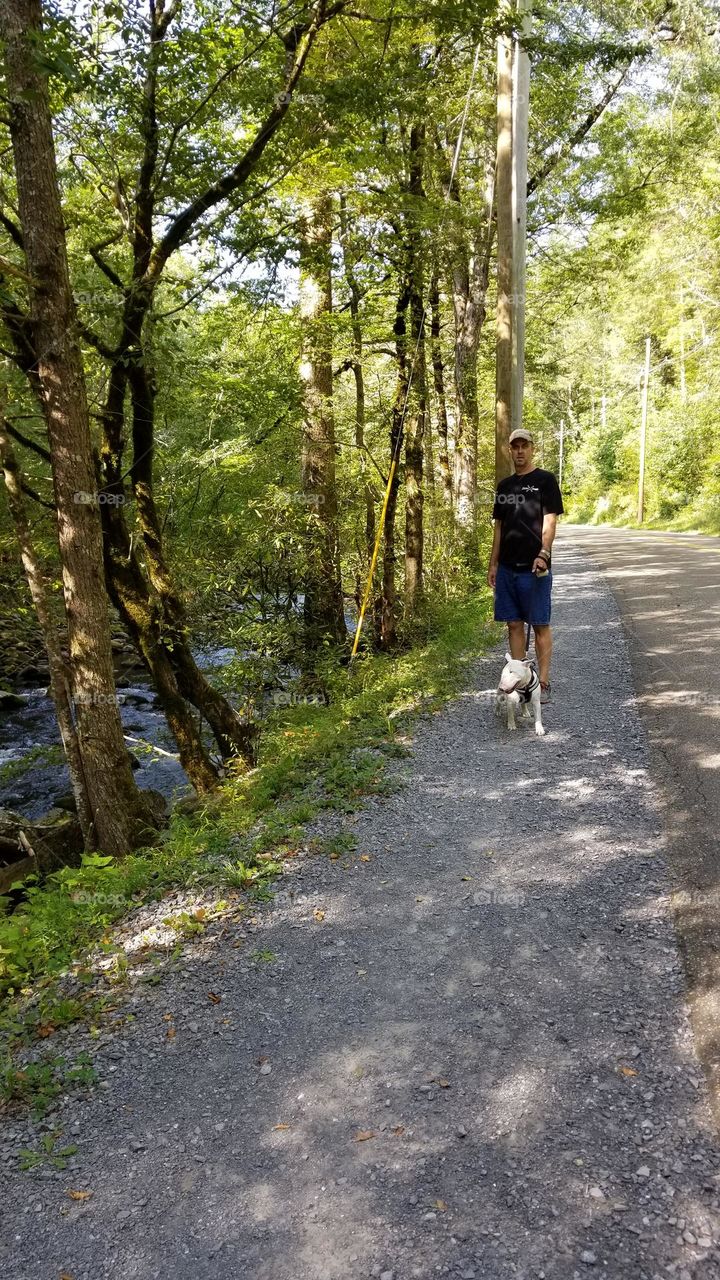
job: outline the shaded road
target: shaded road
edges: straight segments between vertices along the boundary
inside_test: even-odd
[[[668,833],[668,857],[675,886],[673,901],[674,917],[689,982],[691,1013],[698,1049],[710,1080],[716,1117],[720,1123],[720,770],[720,538],[668,533],[565,525],[561,537],[590,556],[602,571],[615,597],[627,636],[640,711],[648,732],[654,770],[663,787]]]

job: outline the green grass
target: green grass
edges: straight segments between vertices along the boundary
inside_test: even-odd
[[[34,876],[26,880],[27,900],[11,914],[0,914],[0,995],[6,997],[0,1019],[0,1045],[5,1045],[4,1071],[12,1071],[12,1052],[37,1038],[39,1026],[59,1027],[78,1018],[97,1019],[97,1001],[61,1002],[55,989],[57,976],[73,967],[91,983],[96,976],[81,968],[92,947],[114,954],[113,980],[121,984],[128,959],[111,937],[111,926],[143,901],[160,900],[170,889],[226,886],[256,902],[273,896],[269,887],[281,869],[281,859],[294,854],[305,842],[305,826],[323,809],[352,812],[367,794],[388,794],[402,784],[388,773],[388,762],[407,753],[407,747],[397,739],[412,716],[433,711],[462,686],[466,664],[494,639],[487,592],[466,600],[447,602],[427,620],[424,643],[397,655],[361,655],[351,669],[334,666],[324,673],[330,697],[328,706],[298,704],[274,712],[262,736],[260,761],[254,770],[228,778],[220,791],[192,815],[175,814],[156,847],[139,851],[119,861],[98,854],[84,855],[81,867],[60,869],[40,884]],[[343,833],[327,842],[309,846],[329,857],[351,856],[355,839]],[[182,913],[170,918],[179,943],[206,927],[206,921]]]

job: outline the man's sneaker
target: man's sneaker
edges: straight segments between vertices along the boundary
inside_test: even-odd
[[[541,705],[545,705],[551,702],[551,686],[549,682],[540,682],[541,691],[541,695],[540,699]]]

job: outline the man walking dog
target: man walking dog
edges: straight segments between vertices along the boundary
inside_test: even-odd
[[[507,622],[510,652],[513,659],[523,659],[526,651],[525,626],[531,624],[534,631],[542,704],[550,701],[550,666],[552,653],[551,614],[551,551],[556,531],[557,518],[564,510],[559,486],[554,475],[535,466],[533,461],[534,443],[530,432],[521,428],[512,432],[509,441],[515,473],[499,482],[493,507],[494,533],[487,580],[495,595],[494,620]]]

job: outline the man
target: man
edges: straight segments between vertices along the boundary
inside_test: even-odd
[[[494,534],[488,574],[488,583],[495,593],[494,620],[507,622],[511,657],[518,659],[525,658],[525,627],[530,622],[534,631],[542,704],[550,701],[550,666],[552,653],[551,614],[551,551],[556,531],[557,517],[564,509],[558,484],[554,475],[535,466],[533,461],[534,445],[531,433],[524,429],[515,429],[509,439],[515,474],[499,482],[493,510]]]

